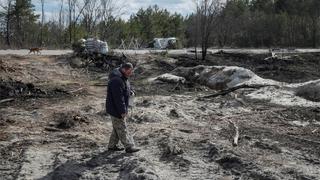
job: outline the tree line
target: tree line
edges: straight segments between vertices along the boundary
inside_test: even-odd
[[[161,9],[156,5],[140,10],[125,20],[120,18],[123,12],[122,5],[117,4],[115,0],[60,0],[60,6],[54,18],[47,17],[44,21],[44,9],[47,0],[41,0],[42,8],[42,14],[36,14],[34,6],[30,0],[3,0],[0,5],[0,47],[23,48],[34,46],[43,46],[55,48],[69,47],[80,38],[96,37],[108,42],[111,47],[116,48],[121,44],[121,40],[128,42],[134,37],[144,47],[156,37],[177,37],[184,47],[201,47],[204,52],[209,47],[318,47],[320,38],[319,28],[320,6],[320,1],[316,0],[229,0],[225,1],[217,0],[196,0],[190,1],[195,7],[192,13],[185,17],[178,13],[171,13],[165,9]]]

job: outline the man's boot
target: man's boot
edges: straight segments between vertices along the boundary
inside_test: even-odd
[[[109,151],[121,151],[125,149],[123,148],[121,148],[116,146],[112,148],[108,148]]]
[[[139,148],[131,147],[130,148],[126,148],[125,152],[126,150],[126,153],[134,153],[140,151],[140,149]]]

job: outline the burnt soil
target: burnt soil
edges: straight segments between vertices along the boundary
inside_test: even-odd
[[[263,77],[285,82],[302,82],[319,78],[319,54],[303,54],[286,61],[264,60],[267,55],[240,55],[220,54],[209,56],[207,62],[195,62],[184,55],[173,57],[179,60],[174,63],[166,63],[169,57],[156,55],[136,55],[127,60],[134,62],[138,69],[132,79],[132,83],[137,91],[136,104],[129,112],[128,125],[136,143],[142,150],[134,155],[123,152],[111,152],[107,150],[108,141],[112,128],[110,117],[104,114],[107,72],[91,71],[85,68],[74,68],[70,66],[69,57],[63,56],[1,56],[0,71],[1,77],[0,86],[1,94],[0,101],[0,179],[136,179],[262,179],[320,179],[320,106],[312,108],[274,105],[267,102],[246,100],[243,96],[252,90],[243,89],[227,95],[198,101],[198,98],[215,92],[192,82],[181,85],[163,83],[159,84],[150,84],[146,79],[172,71],[175,67],[201,64],[210,65],[229,65],[245,67]],[[234,131],[229,121],[234,122],[239,127],[240,137],[238,146],[231,145]]]

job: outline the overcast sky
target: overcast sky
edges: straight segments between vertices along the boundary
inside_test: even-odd
[[[124,20],[129,18],[131,14],[136,13],[141,7],[143,8],[147,8],[148,6],[157,4],[160,8],[165,8],[169,10],[171,12],[177,12],[185,16],[193,12],[194,11],[194,7],[193,0],[123,0],[125,2],[126,6],[123,11],[124,14],[121,16]],[[61,0],[45,0],[45,16],[46,20],[51,20],[49,19],[56,18],[59,10]],[[35,6],[36,12],[40,14],[41,13],[41,9],[40,0],[32,0],[32,2]],[[64,1],[67,2],[67,0]],[[67,6],[67,4],[64,5]]]

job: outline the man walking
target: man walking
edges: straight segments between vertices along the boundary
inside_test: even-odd
[[[113,130],[109,142],[108,149],[111,151],[121,151],[125,149],[117,147],[119,140],[123,144],[127,153],[132,153],[141,150],[135,147],[133,139],[127,130],[126,119],[128,112],[129,100],[131,93],[130,82],[129,84],[128,78],[132,75],[133,67],[132,63],[126,63],[121,65],[121,67],[114,70],[110,73],[108,87],[106,103],[106,109],[107,113],[111,115],[112,122],[113,126]]]

